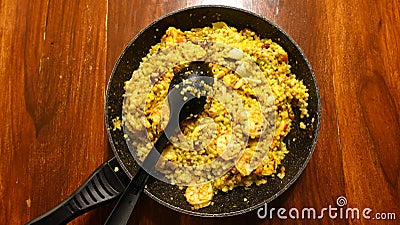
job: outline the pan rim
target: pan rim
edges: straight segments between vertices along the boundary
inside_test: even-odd
[[[299,168],[293,178],[282,188],[272,196],[260,203],[243,209],[226,213],[212,213],[192,211],[178,207],[162,200],[146,189],[145,188],[144,193],[157,202],[166,207],[185,214],[202,217],[225,217],[243,214],[259,208],[272,201],[281,195],[294,184],[303,172],[310,160],[316,147],[320,130],[322,114],[320,92],[314,71],[309,61],[303,51],[295,41],[281,28],[278,25],[262,16],[246,9],[231,6],[221,5],[197,5],[195,6],[185,7],[168,13],[155,20],[144,28],[133,38],[129,42],[125,47],[115,64],[111,73],[107,86],[105,98],[105,122],[108,128],[108,123],[110,120],[108,112],[108,103],[111,85],[111,81],[113,78],[120,63],[129,47],[145,32],[155,24],[164,19],[171,16],[185,11],[206,8],[220,8],[243,12],[259,19],[273,27],[291,42],[304,60],[311,75],[312,81],[314,83],[317,100],[317,108],[315,113],[316,127],[314,127],[315,133],[310,146],[309,153],[303,164]],[[122,160],[114,143],[110,129],[107,129],[108,139],[113,152],[124,172],[129,178],[133,177]]]

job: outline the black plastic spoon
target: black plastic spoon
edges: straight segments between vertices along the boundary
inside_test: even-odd
[[[143,162],[142,166],[129,183],[110,215],[105,224],[108,225],[119,225],[126,224],[130,217],[140,195],[143,190],[149,175],[143,168],[154,168],[163,150],[169,141],[167,137],[175,134],[180,122],[202,112],[206,103],[207,98],[204,94],[207,85],[212,86],[213,82],[211,69],[206,62],[191,62],[175,73],[169,87],[168,101],[170,110],[170,115],[168,123],[151,150]],[[198,95],[199,91],[203,92]],[[187,89],[193,89],[190,91]]]

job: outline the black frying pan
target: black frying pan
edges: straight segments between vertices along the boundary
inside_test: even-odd
[[[285,168],[286,176],[282,179],[270,177],[267,184],[258,186],[254,185],[248,190],[237,188],[227,193],[220,193],[214,196],[213,200],[214,204],[194,212],[184,198],[184,191],[175,186],[150,178],[144,192],[158,202],[177,211],[193,215],[208,217],[222,217],[240,214],[256,209],[273,200],[285,191],[301,174],[312,155],[318,136],[321,114],[319,91],[313,71],[308,61],[296,43],[281,29],[267,20],[251,12],[227,6],[197,6],[180,10],[169,14],[157,20],[144,29],[128,44],[115,65],[107,88],[105,110],[105,120],[109,138],[115,157],[102,165],[93,174],[74,194],[51,211],[27,224],[62,224],[87,211],[119,196],[131,178],[137,171],[138,167],[125,141],[123,130],[114,129],[114,120],[122,117],[122,109],[124,89],[124,82],[130,79],[133,71],[137,69],[141,60],[148,52],[150,47],[158,43],[168,27],[173,26],[185,30],[197,27],[211,26],[212,22],[223,21],[239,30],[248,28],[254,31],[263,38],[269,38],[281,45],[289,54],[289,63],[292,67],[292,73],[296,74],[298,79],[302,80],[309,90],[309,118],[306,122],[310,124],[307,130],[299,129],[299,112],[295,110],[296,115],[293,128],[284,141],[289,151],[282,163]],[[245,197],[247,202],[243,203]]]

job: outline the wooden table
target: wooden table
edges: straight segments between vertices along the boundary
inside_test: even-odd
[[[276,214],[273,219],[258,219],[256,211],[243,215],[221,219],[199,218],[178,213],[162,206],[146,196],[142,196],[129,224],[375,224],[399,224],[400,216],[400,60],[400,2],[396,0],[368,1],[300,0],[283,1],[275,0],[246,0],[218,1],[196,0],[178,1],[158,0],[144,1],[88,0],[82,1],[0,0],[0,116],[2,123],[0,139],[0,220],[2,224],[22,224],[38,216],[53,207],[75,190],[98,166],[112,156],[104,124],[103,108],[105,88],[114,63],[129,40],[156,18],[179,8],[201,4],[225,4],[248,9],[262,15],[281,26],[302,48],[313,66],[320,87],[323,111],[322,125],[316,150],[304,173],[291,189],[272,203],[270,207],[290,209],[312,207],[319,210],[330,205],[335,208],[337,198],[342,195],[348,200],[347,207],[372,209],[371,217],[382,211],[388,217],[394,212],[397,220],[333,219],[326,216],[320,220],[307,220],[279,219]],[[103,224],[111,209],[111,205],[89,212],[70,223],[75,225]]]

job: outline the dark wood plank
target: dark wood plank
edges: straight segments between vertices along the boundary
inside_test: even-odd
[[[11,224],[21,224],[45,212],[69,195],[105,158],[106,143],[103,114],[103,103],[106,80],[105,72],[106,46],[106,2],[90,1],[26,1],[22,2],[10,1],[2,1],[1,10],[2,24],[1,47],[1,79],[2,105],[1,117],[5,119],[6,129],[5,135],[1,135],[1,147],[3,162],[1,166],[1,205],[2,211],[1,220]],[[88,216],[78,219],[75,224],[89,223],[92,219]]]
[[[329,4],[328,6],[334,14],[328,20],[328,26],[332,29],[330,33],[332,49],[335,59],[333,69],[334,74],[335,98],[338,110],[338,118],[341,147],[343,160],[346,194],[351,205],[361,207],[369,207],[377,211],[399,212],[399,186],[400,182],[399,175],[400,148],[399,141],[399,99],[400,95],[398,83],[399,72],[398,46],[399,40],[398,33],[400,25],[392,23],[400,17],[400,4],[396,1],[391,1],[386,4],[377,4],[372,8],[360,1],[355,1],[348,4]],[[360,220],[357,224],[366,221]]]

